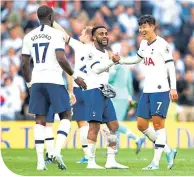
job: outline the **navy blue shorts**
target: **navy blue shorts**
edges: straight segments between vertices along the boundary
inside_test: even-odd
[[[36,83],[32,85],[31,90],[29,108],[29,113],[40,115],[44,115],[46,116],[49,110],[50,105],[52,106],[54,113],[59,113],[71,110],[70,101],[69,95],[65,87],[66,86],[48,83]]]
[[[54,123],[54,120],[55,114],[52,107],[50,105],[48,113],[46,117],[46,122],[49,123]]]
[[[140,117],[147,119],[151,119],[151,116],[157,115],[158,116],[162,116],[160,117],[166,118],[170,101],[169,95],[169,91],[165,92],[149,93],[142,93],[142,95],[141,95],[137,110],[137,116]]]
[[[108,98],[104,97],[100,89],[95,88],[97,89],[86,90],[88,91],[83,91],[85,103],[85,115],[87,118],[87,120],[88,122],[93,121],[98,121],[102,123],[106,123],[112,121],[117,120],[115,110],[112,102],[110,98]]]
[[[87,119],[85,115],[85,108],[84,97],[82,89],[78,87],[74,87],[73,92],[74,90],[74,94],[76,98],[76,102],[73,106],[73,113],[72,120],[79,121],[87,121]]]

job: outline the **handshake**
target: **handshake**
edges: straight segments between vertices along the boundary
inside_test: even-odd
[[[115,64],[119,64],[120,56],[118,53],[114,54],[113,53],[109,53],[109,57]]]

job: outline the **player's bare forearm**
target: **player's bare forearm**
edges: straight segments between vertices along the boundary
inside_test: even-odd
[[[68,92],[74,93],[73,92],[73,80],[72,76],[68,75],[70,74],[65,73],[66,75],[68,87]]]
[[[58,61],[60,65],[65,72],[71,76],[72,76],[74,72],[68,61],[64,58],[66,57],[58,59]]]
[[[32,70],[30,66],[30,56],[22,55],[22,70],[23,76],[26,82],[30,82],[31,80]]]
[[[59,63],[59,64],[64,71],[71,76],[72,76],[74,72],[72,68],[67,60],[65,56],[65,52],[63,51],[56,51],[56,57]]]

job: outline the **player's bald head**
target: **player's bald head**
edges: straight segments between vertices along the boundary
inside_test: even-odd
[[[44,6],[40,6],[37,11],[37,15],[39,19],[40,20],[49,19],[50,15],[52,15],[54,13],[52,8],[46,5],[42,5]]]

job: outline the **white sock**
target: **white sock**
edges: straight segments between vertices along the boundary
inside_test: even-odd
[[[87,138],[89,126],[84,126],[79,129],[80,131],[80,139],[82,146],[82,148],[84,152],[84,156],[87,160],[88,158],[88,143]]]
[[[55,148],[56,152],[56,155],[59,155],[61,152],[61,150],[64,144],[65,140],[67,137],[70,130],[71,123],[68,119],[64,119],[62,120],[61,120],[58,128],[56,140],[56,144]]]
[[[88,143],[88,164],[95,163],[96,163],[95,160],[96,146],[96,142],[92,142],[94,143]]]
[[[45,126],[39,124],[35,124],[34,129],[34,137],[36,150],[37,156],[37,163],[43,165],[41,164],[45,164],[44,159],[44,147],[45,131]]]
[[[165,128],[161,129],[160,128],[159,133],[158,132],[157,130],[156,133],[159,134],[164,137],[165,138],[165,142],[164,153],[170,153],[171,152],[171,148],[167,145],[166,133]]]
[[[143,131],[144,135],[145,134],[154,144],[157,138],[157,136],[156,132],[153,127],[149,126],[147,130]]]
[[[45,129],[45,137],[46,151],[47,152],[49,157],[53,156],[54,154],[54,136],[52,126],[46,126]]]
[[[156,130],[157,138],[155,142],[155,146],[154,155],[152,162],[156,165],[159,166],[159,162],[161,158],[161,156],[164,150],[164,148],[166,144],[166,137],[164,135],[165,129],[163,128],[164,129]]]
[[[106,164],[109,163],[113,163],[117,161],[115,159],[115,155],[117,151],[116,147],[114,150],[113,148],[108,146],[107,149],[107,159]]]

